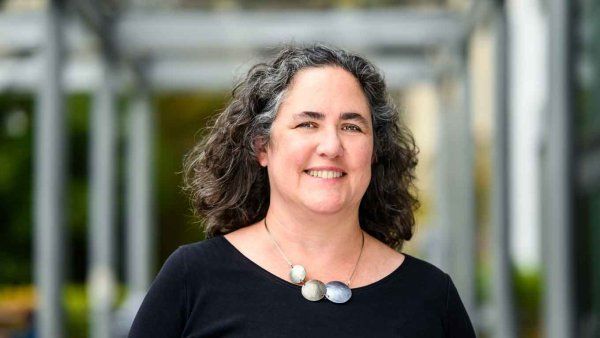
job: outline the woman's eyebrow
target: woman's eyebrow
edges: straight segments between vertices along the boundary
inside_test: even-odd
[[[323,113],[317,112],[307,111],[303,111],[303,112],[295,114],[293,116],[294,119],[303,119],[310,118],[318,120],[323,120],[325,119],[325,115]]]
[[[307,111],[303,111],[303,112],[292,115],[294,119],[304,119],[309,118],[317,120],[325,120],[325,114],[319,112]],[[340,120],[356,120],[365,125],[368,125],[368,122],[366,118],[360,114],[355,112],[345,112],[340,115]]]
[[[366,118],[360,114],[355,112],[344,112],[346,113],[342,113],[340,117],[342,121],[343,120],[356,120],[365,125],[368,126],[368,122]]]

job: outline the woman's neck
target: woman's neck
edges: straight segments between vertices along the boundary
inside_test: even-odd
[[[296,259],[318,260],[324,263],[341,263],[339,259],[353,261],[359,252],[362,239],[362,231],[359,224],[358,212],[348,213],[341,212],[336,214],[320,215],[303,212],[295,212],[287,208],[281,208],[271,205],[267,213],[266,220],[270,232],[292,262]]]

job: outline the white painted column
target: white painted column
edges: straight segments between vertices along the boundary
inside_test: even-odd
[[[474,142],[471,128],[469,79],[465,56],[457,49],[449,49],[447,56],[446,70],[440,80],[439,145],[439,172],[438,179],[439,189],[438,205],[439,219],[444,249],[447,253],[442,268],[446,269],[453,279],[463,302],[472,320],[477,323],[478,317],[475,293],[476,263],[476,251],[475,246],[476,236],[474,188]]]
[[[90,223],[88,240],[89,252],[88,293],[90,304],[90,338],[111,338],[112,314],[112,308],[115,297],[116,272],[115,265],[115,218],[117,197],[116,190],[116,175],[117,161],[116,150],[118,133],[117,126],[115,70],[105,55],[101,63],[102,72],[102,79],[94,94],[90,129],[91,133],[90,148],[90,200],[89,207]]]
[[[571,55],[573,47],[570,41],[571,23],[571,2],[556,0],[548,1],[549,15],[549,30],[552,35],[548,45],[549,65],[549,92],[547,113],[545,117],[546,132],[544,142],[544,169],[542,193],[543,199],[543,231],[544,293],[544,321],[545,337],[553,338],[574,337],[576,333],[575,318],[575,295],[574,284],[573,229],[572,202],[574,198],[573,187],[573,138],[572,134],[573,118],[571,96],[572,86],[570,82],[571,74]]]
[[[44,21],[44,45],[42,51],[44,66],[38,89],[35,114],[34,161],[34,275],[37,295],[37,308],[35,323],[39,336],[43,338],[64,338],[64,312],[62,306],[62,296],[64,277],[64,236],[66,224],[65,220],[66,160],[66,144],[67,140],[65,108],[62,80],[64,53],[63,43],[64,33],[62,27],[64,10],[59,1],[50,0],[47,4]]]
[[[510,97],[508,93],[510,80],[509,63],[509,36],[507,30],[506,15],[503,7],[497,7],[492,23],[494,39],[494,92],[492,156],[491,167],[492,173],[490,211],[491,215],[490,247],[491,251],[491,277],[492,301],[491,336],[498,338],[517,338],[516,319],[516,311],[514,303],[514,292],[512,266],[512,261],[510,253],[510,206],[510,149],[509,145],[510,127]]]

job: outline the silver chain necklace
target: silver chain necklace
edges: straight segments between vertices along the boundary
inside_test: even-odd
[[[324,297],[335,303],[345,303],[351,298],[352,292],[350,288],[350,284],[357,267],[364,248],[364,231],[361,230],[362,238],[361,250],[353,270],[347,282],[345,283],[338,281],[332,281],[326,284],[316,279],[312,279],[305,282],[304,281],[306,277],[306,270],[302,265],[294,264],[290,261],[281,248],[269,230],[265,217],[264,222],[265,228],[274,244],[283,257],[291,268],[289,275],[292,282],[296,284],[302,285],[301,293],[304,298],[310,301],[319,301]]]

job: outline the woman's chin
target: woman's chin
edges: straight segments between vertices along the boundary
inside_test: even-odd
[[[344,209],[344,204],[342,203],[331,201],[311,201],[311,203],[307,203],[306,206],[307,208],[316,213],[323,214],[334,214]]]

